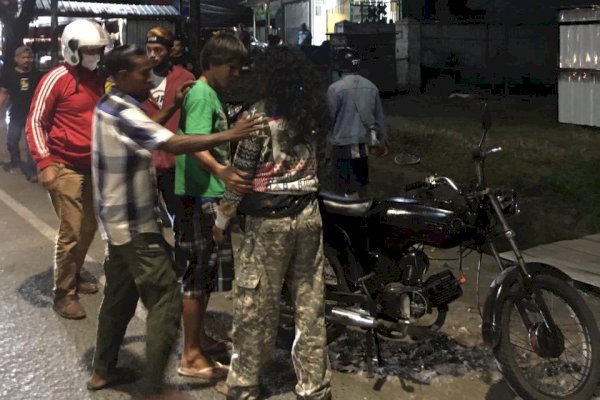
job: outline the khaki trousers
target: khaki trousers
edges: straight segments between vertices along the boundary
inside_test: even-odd
[[[54,270],[54,293],[55,301],[66,296],[75,295],[80,271],[83,264],[89,247],[97,229],[97,224],[94,212],[93,203],[92,182],[90,174],[82,174],[68,168],[62,164],[56,164],[58,176],[56,188],[50,191],[50,197],[56,214],[59,219],[59,228],[55,247]]]

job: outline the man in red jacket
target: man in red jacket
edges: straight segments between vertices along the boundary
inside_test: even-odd
[[[177,89],[186,82],[195,80],[194,75],[183,67],[170,64],[170,54],[174,39],[174,35],[169,29],[159,26],[149,30],[146,35],[146,51],[152,67],[152,75],[154,82],[154,87],[151,91],[151,95],[142,105],[145,112],[151,117],[155,115],[174,102]],[[153,154],[154,165],[156,169],[157,185],[167,209],[172,225],[175,236],[175,261],[178,276],[182,275],[186,266],[186,257],[179,248],[177,238],[180,233],[180,221],[183,211],[181,202],[174,192],[175,168],[175,156],[171,153],[161,150],[155,150]],[[178,109],[167,121],[164,126],[172,132],[177,134],[180,114]]]
[[[37,87],[32,101],[26,126],[26,136],[32,156],[37,165],[39,182],[48,190],[53,205],[60,222],[55,250],[54,267],[54,309],[57,314],[67,319],[80,319],[87,316],[76,295],[96,293],[98,289],[95,284],[83,280],[80,273],[86,254],[97,229],[97,224],[94,212],[91,176],[91,138],[93,109],[104,92],[104,79],[99,76],[96,70],[108,40],[108,35],[100,25],[90,20],[79,19],[66,26],[61,38],[62,52],[66,63],[48,72],[42,79]]]

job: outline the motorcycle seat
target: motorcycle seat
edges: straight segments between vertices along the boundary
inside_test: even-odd
[[[322,191],[318,194],[327,213],[355,217],[365,217],[373,205],[373,199],[366,198],[362,199],[355,199],[344,197],[330,192]]]

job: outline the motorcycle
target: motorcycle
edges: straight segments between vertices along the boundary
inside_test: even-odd
[[[525,262],[515,240],[515,233],[506,218],[519,212],[516,194],[513,190],[499,190],[486,186],[484,166],[487,157],[499,152],[502,148],[484,149],[484,143],[492,120],[486,106],[482,123],[482,135],[472,154],[477,179],[471,186],[461,187],[448,177],[435,175],[405,187],[407,193],[422,188],[427,193],[446,186],[457,198],[421,195],[385,199],[380,201],[371,199],[350,199],[329,193],[320,193],[319,199],[323,221],[324,251],[331,268],[326,290],[328,333],[332,339],[342,325],[364,328],[367,342],[367,372],[372,375],[375,354],[380,363],[379,337],[396,338],[409,335],[418,337],[441,328],[445,321],[450,304],[462,295],[462,276],[456,277],[449,269],[428,276],[429,261],[423,246],[442,249],[459,247],[459,267],[462,272],[463,259],[469,251],[479,252],[479,275],[483,254],[490,254],[501,272],[493,281],[483,307],[482,333],[484,341],[492,350],[500,370],[513,391],[526,400],[567,399],[590,399],[600,380],[600,335],[593,315],[567,275],[551,265]],[[494,241],[501,236],[507,241],[516,261],[501,258]]]

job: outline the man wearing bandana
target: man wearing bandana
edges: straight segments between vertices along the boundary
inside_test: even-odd
[[[154,87],[151,91],[151,95],[142,105],[145,112],[151,117],[157,114],[164,108],[173,103],[177,89],[184,83],[195,79],[194,75],[183,67],[171,64],[170,55],[174,39],[173,33],[169,29],[162,27],[154,27],[146,33],[146,50],[152,68],[152,75],[154,82]],[[175,167],[175,155],[161,150],[154,150],[153,157],[154,165],[156,169],[157,185],[171,221],[175,237],[175,259],[177,270],[177,275],[181,276],[185,268],[186,258],[180,251],[177,238],[180,234],[180,219],[183,211],[181,203],[174,193]],[[164,126],[172,132],[177,133],[180,114],[179,109],[168,119]]]

